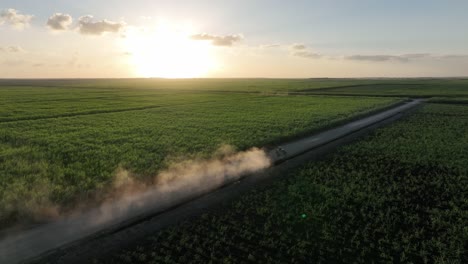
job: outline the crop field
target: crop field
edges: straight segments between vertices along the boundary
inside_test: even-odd
[[[341,148],[318,162],[313,162],[279,180],[250,192],[221,208],[154,234],[148,234],[148,238],[110,258],[100,260],[109,263],[123,262],[130,263],[185,263],[189,261],[197,263],[287,263],[344,262],[379,263],[383,262],[400,263],[466,263],[468,259],[468,199],[468,105],[440,104],[427,104],[416,112],[387,127],[376,130],[372,135],[361,141]]]
[[[130,171],[135,178],[142,180],[149,178],[172,163],[187,159],[211,158],[221,146],[229,145],[238,150],[244,150],[254,146],[261,147],[324,128],[369,112],[397,103],[401,99],[366,97],[276,96],[258,94],[172,91],[157,89],[52,87],[36,86],[14,86],[10,83],[0,88],[0,223],[4,228],[19,221],[32,220],[41,208],[51,206],[66,210],[81,202],[85,201],[112,183],[117,170],[121,168]]]
[[[145,92],[151,94],[156,90],[170,92],[179,91],[202,92],[209,91],[223,93],[286,93],[290,92],[307,93],[363,95],[416,97],[425,96],[468,96],[466,89],[468,79],[457,78],[449,79],[439,79],[435,78],[419,79],[415,78],[389,79],[335,79],[331,78],[305,79],[224,79],[88,79],[76,80],[72,79],[54,80],[0,80],[1,89],[8,87],[12,88],[21,87],[26,94],[46,94],[36,90],[46,88],[50,91],[66,89],[69,94],[80,94],[84,95],[91,93],[98,95],[113,94],[116,98],[120,94],[129,94],[138,89],[140,94]],[[60,93],[54,96],[60,97],[64,95]]]
[[[462,104],[468,105],[468,97],[432,97],[434,98],[430,98],[428,101],[432,103],[453,104]]]
[[[302,90],[300,91],[314,94],[333,95],[341,95],[380,96],[394,96],[417,97],[457,97],[461,96],[466,97],[468,96],[468,92],[466,88],[468,84],[468,79],[458,79],[442,80],[434,79],[416,80],[386,81],[380,81],[372,83],[367,83],[345,86],[340,86],[319,88]]]
[[[467,1],[338,1],[80,1],[52,1],[0,0],[0,264],[125,263],[222,263],[243,264],[274,263],[415,263],[468,264],[468,44]]]
[[[282,92],[311,89],[316,89],[332,87],[338,87],[382,83],[386,83],[389,81],[383,80],[357,79],[263,79],[259,78],[253,79],[229,79],[225,78],[221,79],[150,79],[105,79],[59,80],[0,80],[0,85],[6,87],[6,86],[15,87],[19,86],[33,89],[38,87],[47,88],[54,88],[58,89],[63,88],[71,89],[76,88],[87,88],[93,90],[97,88],[100,90],[112,88],[113,91],[121,89],[144,89],[174,91],[174,90],[191,91],[243,92],[259,93],[262,92]]]

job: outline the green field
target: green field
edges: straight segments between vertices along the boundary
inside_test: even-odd
[[[249,92],[253,93],[270,92],[283,92],[310,89],[314,89],[330,87],[337,87],[366,84],[380,83],[385,81],[360,79],[223,79],[150,79],[86,79],[78,80],[74,79],[54,80],[0,80],[0,86],[7,87],[7,86],[31,88],[39,87],[46,88],[65,88],[69,89],[78,88],[88,88],[93,90],[97,88],[100,90],[112,88],[114,91],[120,89],[134,89],[167,90],[172,91],[176,90],[183,91],[206,91],[229,92]]]
[[[21,80],[16,87],[10,82],[0,86],[0,222],[4,227],[17,222],[31,220],[43,207],[58,206],[65,210],[94,197],[95,193],[105,189],[113,180],[117,170],[121,168],[131,171],[135,177],[142,180],[149,179],[174,161],[197,158],[210,158],[217,149],[226,144],[242,150],[255,146],[261,147],[304,134],[322,129],[398,102],[396,98],[299,96],[284,96],[240,93],[196,92],[176,90],[128,88],[85,88],[69,87],[62,83],[58,87],[44,86],[44,81],[37,81],[37,86],[24,86]],[[76,86],[84,85],[77,81]]]
[[[185,263],[189,261],[201,263],[252,263],[361,262],[464,263],[468,256],[466,245],[468,238],[468,205],[466,195],[468,191],[468,80],[462,79],[197,79],[179,80],[157,79],[85,79],[81,80],[0,80],[0,225],[5,229],[20,223],[35,223],[46,220],[56,211],[67,212],[102,200],[112,188],[119,170],[128,170],[136,180],[146,183],[161,171],[176,163],[187,160],[209,159],[219,155],[219,149],[228,145],[239,151],[255,147],[266,147],[329,128],[396,104],[410,97],[428,97],[422,108],[390,126],[379,129],[366,139],[344,147],[317,162],[312,162],[278,180],[249,192],[219,209],[148,236],[145,240],[112,256],[104,256],[103,262],[152,263]]]
[[[379,80],[372,83],[364,83],[360,84],[308,89],[300,90],[302,92],[314,94],[331,95],[343,95],[366,96],[392,96],[415,97],[468,97],[468,79],[408,79],[392,80]]]
[[[180,92],[204,92],[208,91],[222,93],[286,93],[291,92],[308,93],[362,95],[389,96],[403,96],[424,97],[439,96],[468,96],[468,79],[460,78],[439,79],[435,78],[417,79],[419,78],[383,79],[346,79],[320,78],[318,79],[84,79],[78,80],[74,79],[54,80],[0,80],[0,87],[4,88],[9,87],[13,88],[20,87],[28,94],[39,94],[37,88],[46,89],[50,91],[66,89],[67,93],[73,94],[84,95],[88,93],[104,94],[126,94],[134,90],[145,90],[150,94],[156,90],[173,92],[176,90]],[[14,93],[14,97],[18,95]]]
[[[225,205],[221,209],[187,221],[157,233],[148,234],[148,238],[138,244],[102,261],[110,263],[185,263],[189,261],[196,263],[378,263],[465,263],[468,258],[468,199],[468,106],[460,105],[428,104],[417,112],[387,127],[379,129],[365,140],[340,148],[338,152],[330,155],[318,162],[313,162],[266,187],[249,192],[238,200]]]

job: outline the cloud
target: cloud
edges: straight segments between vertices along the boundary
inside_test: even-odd
[[[56,13],[49,17],[46,24],[51,30],[58,31],[63,31],[68,30],[73,21],[72,17],[68,14],[58,13]]]
[[[292,54],[293,56],[306,58],[313,59],[321,58],[323,56],[320,54],[316,53],[304,50],[305,51],[298,51],[292,52]]]
[[[382,62],[399,62],[403,63],[421,60],[459,60],[468,59],[468,55],[464,54],[460,54],[444,55],[428,53],[420,53],[394,54],[378,54],[368,55],[360,54],[340,56],[334,55],[329,56],[314,52],[304,44],[293,44],[289,46],[289,54],[293,56],[311,59],[325,58],[331,60],[348,60],[352,61],[373,62],[377,63]]]
[[[22,48],[18,46],[9,46],[5,47],[0,47],[0,52],[17,53],[24,52],[26,51]]]
[[[396,61],[405,62],[411,59],[401,55],[350,55],[352,56],[347,56],[344,58],[348,60],[361,61],[381,62],[388,61]]]
[[[88,16],[83,16],[78,19],[78,29],[81,34],[88,35],[101,35],[104,33],[116,33],[120,31],[125,27],[125,23],[123,22],[115,22],[107,20],[103,20],[95,22],[93,20],[93,16],[87,15]]]
[[[214,35],[203,33],[199,34],[191,35],[191,39],[196,40],[207,40],[211,41],[212,45],[217,46],[231,46],[236,42],[242,41],[243,37],[243,36],[239,34],[237,35],[228,35],[222,36]]]
[[[6,48],[7,51],[13,53],[17,53],[26,51],[24,49],[18,46],[10,46]]]
[[[323,57],[321,56],[323,55],[308,50],[307,46],[303,44],[294,44],[290,46],[290,54],[293,56],[311,59],[315,59]]]
[[[296,50],[305,50],[307,47],[303,44],[293,44],[291,47],[291,49]]]
[[[9,8],[11,9],[7,9],[0,12],[0,25],[7,24],[19,30],[21,30],[28,26],[33,17],[33,15],[26,15],[22,14],[17,10],[13,9]]]
[[[420,59],[434,57],[434,56],[429,53],[413,53],[411,54],[406,54],[399,56],[406,59]]]
[[[438,57],[438,58],[443,59],[468,59],[468,55],[464,54],[450,54],[446,55],[443,55]]]
[[[468,58],[468,55],[438,55],[427,53],[410,53],[412,54],[394,55],[357,55],[345,56],[344,58],[348,60],[360,61],[381,62],[391,61],[402,62],[406,62],[418,60],[429,59],[464,59]]]

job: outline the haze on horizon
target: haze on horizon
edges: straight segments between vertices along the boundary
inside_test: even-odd
[[[141,77],[185,78],[196,77],[260,77],[283,78],[320,77],[437,77],[468,76],[468,18],[466,14],[468,2],[459,0],[441,1],[431,0],[397,1],[371,0],[351,1],[326,0],[285,2],[279,0],[239,1],[178,1],[123,0],[107,1],[51,1],[3,0],[0,6],[0,78],[112,78]]]

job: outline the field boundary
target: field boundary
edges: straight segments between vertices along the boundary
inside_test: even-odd
[[[428,101],[428,103],[436,104],[440,104],[457,105],[462,105],[467,106],[468,104],[468,100],[464,102],[463,101],[449,100],[435,100],[433,101]]]
[[[91,115],[104,114],[118,113],[122,112],[139,111],[151,109],[162,108],[168,108],[176,106],[194,105],[208,103],[213,102],[217,102],[212,100],[210,101],[205,101],[193,103],[180,104],[166,105],[156,105],[140,107],[128,108],[122,109],[94,110],[83,112],[67,113],[55,115],[42,116],[22,117],[18,118],[4,119],[0,118],[0,123],[8,123],[26,121],[44,120],[49,119],[62,118]]]
[[[426,86],[429,84],[409,83],[375,83],[371,84],[362,84],[350,85],[336,86],[319,88],[313,89],[315,88],[309,88],[298,90],[296,91],[301,92],[310,92],[317,91],[330,90],[346,88],[350,88],[376,86],[383,86],[381,85],[390,86],[399,86],[403,85],[408,86],[412,86],[419,85]]]

